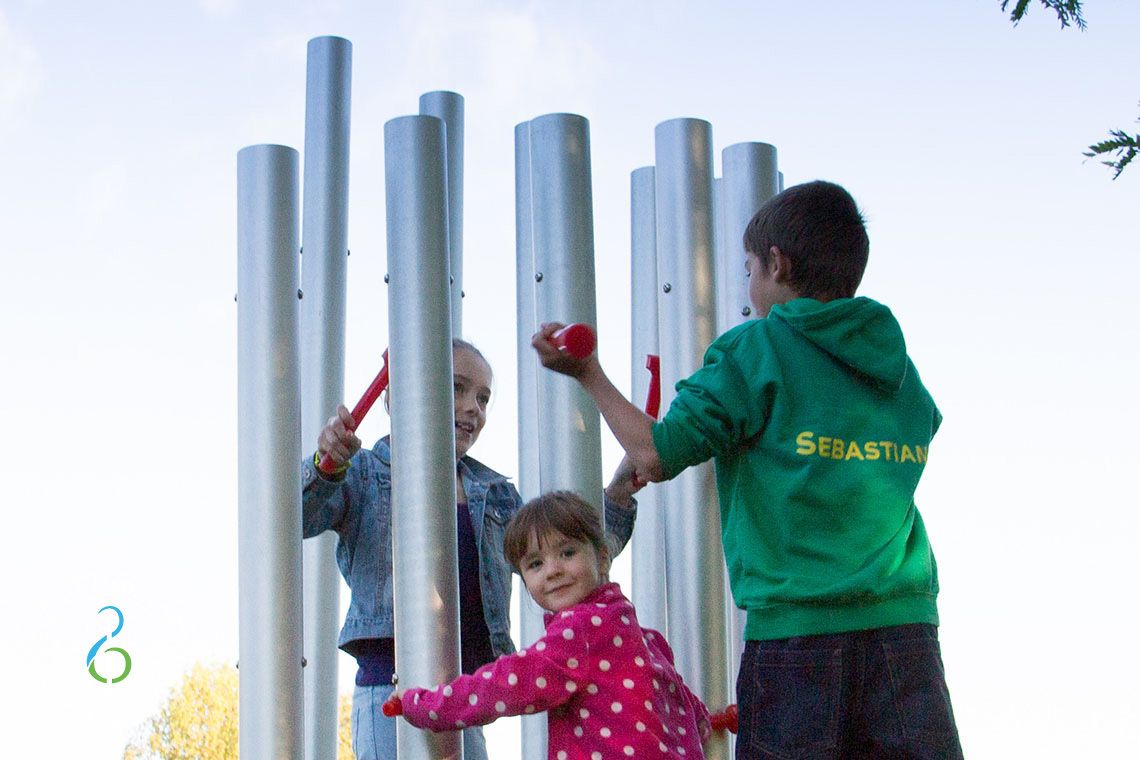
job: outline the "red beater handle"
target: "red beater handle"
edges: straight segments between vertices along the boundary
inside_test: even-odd
[[[551,343],[561,351],[564,351],[576,359],[583,359],[589,356],[594,350],[596,346],[596,334],[591,327],[583,323],[573,323],[562,328],[551,336]]]
[[[661,398],[660,385],[660,355],[647,354],[646,367],[651,373],[645,406],[645,413],[654,419],[658,419]],[[632,479],[634,486],[640,488],[648,484],[634,473]]]
[[[393,693],[382,705],[382,713],[387,717],[396,717],[403,714],[403,709],[401,697]]]
[[[738,711],[737,705],[733,704],[726,707],[724,711],[716,714],[710,715],[710,723],[713,730],[726,730],[737,735],[739,726]]]
[[[647,354],[646,367],[650,372],[651,376],[647,394],[647,398],[645,406],[645,413],[656,420],[658,418],[661,400],[660,377],[660,359],[659,355]]]
[[[388,350],[383,351],[383,365],[379,372],[355,406],[351,413],[353,421],[352,430],[356,430],[376,400],[389,385]],[[330,455],[326,453],[321,459],[318,466],[321,471],[327,474],[334,472],[338,468],[332,463]]]

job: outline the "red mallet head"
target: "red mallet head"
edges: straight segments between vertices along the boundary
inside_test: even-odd
[[[738,724],[739,722],[737,705],[731,704],[722,712],[710,715],[710,723],[713,730],[727,730],[734,734],[738,734]]]
[[[395,717],[403,714],[402,701],[398,695],[393,694],[388,700],[383,703],[382,708],[383,714],[387,717]]]
[[[551,338],[551,342],[560,350],[565,352],[577,359],[583,359],[589,356],[594,350],[596,346],[596,335],[591,327],[582,323],[573,323],[556,332]]]

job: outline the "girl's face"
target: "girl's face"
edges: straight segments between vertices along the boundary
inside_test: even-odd
[[[487,406],[490,400],[491,370],[484,360],[466,348],[457,348],[453,355],[453,367],[456,455],[457,459],[462,458],[476,441],[486,421]]]
[[[560,533],[554,532],[545,536],[541,543],[533,533],[529,540],[527,550],[519,564],[523,579],[529,593],[540,606],[550,612],[560,612],[579,603],[600,585],[609,568],[608,559],[601,559],[592,544],[571,539]]]

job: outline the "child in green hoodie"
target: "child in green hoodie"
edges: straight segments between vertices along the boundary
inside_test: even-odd
[[[724,548],[734,599],[747,612],[746,643],[736,688],[740,719],[737,758],[961,758],[961,750],[944,676],[937,634],[937,568],[913,495],[942,417],[908,357],[900,326],[886,306],[855,294],[867,262],[869,244],[862,216],[850,194],[837,184],[819,181],[791,187],[767,202],[750,221],[744,236],[750,298],[759,318],[726,331],[707,350],[703,367],[676,386],[676,396],[663,420],[655,423],[615,389],[593,354],[581,361],[555,349],[548,340],[562,325],[546,324],[532,341],[545,367],[576,378],[591,396],[643,480],[661,481],[710,458],[715,460]]]

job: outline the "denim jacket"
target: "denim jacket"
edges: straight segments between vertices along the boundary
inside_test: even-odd
[[[383,437],[369,450],[358,451],[342,481],[325,480],[318,474],[310,457],[302,465],[302,515],[303,537],[308,538],[333,529],[339,536],[336,553],[339,569],[351,591],[351,602],[337,643],[342,649],[353,640],[393,637],[393,590],[391,516],[391,460],[389,437]],[[478,548],[484,616],[496,657],[514,651],[509,622],[512,569],[503,556],[503,538],[508,521],[521,506],[521,496],[507,478],[466,455],[458,463]],[[636,516],[635,508],[622,509],[605,499],[607,533],[614,537],[618,550],[628,542]]]

